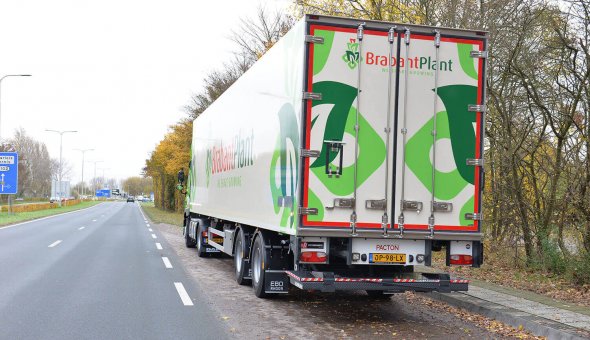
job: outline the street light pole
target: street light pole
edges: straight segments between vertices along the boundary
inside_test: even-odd
[[[83,152],[82,153],[82,170],[81,174],[82,178],[81,183],[82,181],[82,196],[84,196],[85,187],[84,178],[84,170],[85,160],[84,162],[85,156],[85,152],[90,151],[94,151],[94,149],[74,149],[74,150]]]
[[[104,162],[102,161],[95,161],[93,162],[94,164],[94,181],[93,185],[94,195],[96,199],[96,169],[97,162],[98,163]]]
[[[59,189],[58,194],[59,206],[61,207],[61,198],[63,188],[62,183],[62,168],[63,164],[62,161],[63,139],[63,134],[68,133],[74,133],[78,131],[70,130],[53,130],[47,129],[44,131],[58,133],[60,136],[60,151],[59,170],[58,175]]]
[[[5,75],[0,78],[0,121],[1,119],[1,88],[2,80],[3,80],[8,77],[27,77],[32,76],[29,74],[19,74],[15,75]],[[0,125],[0,143],[2,139],[1,136],[1,123]]]

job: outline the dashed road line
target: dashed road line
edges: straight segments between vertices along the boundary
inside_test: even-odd
[[[162,261],[163,261],[166,268],[168,269],[172,269],[173,267],[170,261],[167,257],[162,257]]]
[[[147,227],[150,227],[150,224],[146,224]]]
[[[48,246],[48,248],[52,248],[58,245],[62,242],[62,240],[58,240]]]
[[[82,230],[86,228],[83,226],[77,229],[80,230]]]
[[[152,233],[151,235],[153,239],[156,239],[158,237],[156,235]]]
[[[181,300],[185,306],[193,306],[193,303],[188,294],[186,290],[181,282],[174,282],[175,287],[181,299]]]
[[[163,249],[160,243],[155,243],[156,247],[158,250],[162,250]]]
[[[153,231],[151,228],[147,229],[151,232]]]
[[[98,220],[94,219],[93,218],[92,222],[96,222]]]

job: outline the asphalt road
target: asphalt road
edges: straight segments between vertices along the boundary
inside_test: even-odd
[[[151,227],[136,204],[128,203],[105,203],[88,209],[0,229],[0,339],[9,339],[221,339],[229,337],[228,326],[206,300],[203,293],[187,275],[174,252],[159,232]]]

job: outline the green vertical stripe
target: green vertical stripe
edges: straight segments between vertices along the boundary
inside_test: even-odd
[[[322,71],[328,59],[332,46],[334,35],[334,31],[316,30],[314,33],[315,36],[324,37],[324,44],[314,44],[313,67],[313,74],[315,75]]]
[[[478,75],[475,68],[474,59],[470,55],[471,50],[472,52],[473,45],[469,44],[457,44],[458,54],[461,67],[466,75],[476,80],[478,79]]]

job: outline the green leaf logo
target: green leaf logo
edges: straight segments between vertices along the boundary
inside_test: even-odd
[[[355,42],[356,40],[351,38],[351,42],[347,43],[348,50],[344,52],[346,53],[342,56],[342,60],[347,64],[350,69],[355,69],[358,65],[362,59],[359,52],[358,51],[359,44]]]

